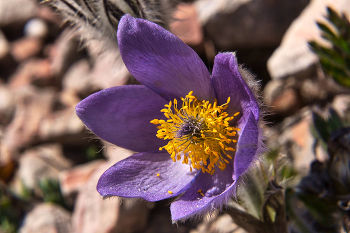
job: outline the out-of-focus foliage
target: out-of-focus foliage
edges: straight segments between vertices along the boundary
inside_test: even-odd
[[[283,155],[276,150],[266,151],[264,158],[267,158],[263,161],[257,161],[255,169],[252,169],[247,173],[243,179],[244,185],[239,185],[237,191],[237,199],[235,202],[231,203],[228,212],[238,224],[248,232],[255,233],[287,233],[287,224],[285,212],[285,208],[283,191],[283,187],[279,185],[289,179],[296,174],[296,173]]]
[[[16,232],[17,226],[17,222],[16,220],[17,218],[14,212],[15,211],[11,211],[11,202],[10,198],[6,196],[2,193],[0,193],[0,222],[1,230],[5,232],[6,233]]]
[[[327,143],[331,138],[332,133],[333,133],[340,129],[344,127],[342,121],[338,115],[333,109],[329,109],[329,116],[325,119],[316,113],[312,114],[314,126],[314,131],[316,134],[315,136],[321,140],[325,143]]]
[[[321,64],[325,72],[331,76],[340,84],[345,86],[350,87],[350,22],[344,14],[339,14],[332,9],[328,7],[327,10],[327,16],[325,17],[329,23],[329,25],[321,22],[317,22],[317,24],[322,33],[322,37],[331,43],[331,47],[326,47],[315,41],[309,41],[309,45],[312,50],[318,55]]]
[[[328,153],[328,158],[325,162],[316,160],[311,164],[310,173],[302,179],[295,189],[288,189],[286,192],[286,209],[289,216],[292,221],[291,227],[298,232],[306,233],[315,232],[335,233],[340,232],[343,228],[347,233],[349,230],[349,221],[350,213],[349,209],[350,199],[350,129],[348,126],[348,122],[344,122],[333,109],[328,109],[328,117],[323,117],[317,113],[313,113],[313,126],[316,139],[320,141],[325,147]]]
[[[92,145],[88,147],[85,151],[86,159],[89,161],[100,159],[103,159],[103,156],[102,149],[95,145]]]
[[[36,195],[35,193],[31,191],[22,183],[21,195],[20,193],[19,197],[9,190],[5,188],[5,186],[0,183],[0,233],[13,233],[17,232],[25,213],[31,210],[35,204],[43,201],[48,202],[54,203],[60,205],[65,208],[68,208],[61,193],[60,188],[59,182],[55,180],[49,179],[43,179],[39,184],[39,189],[40,195]]]
[[[43,200],[44,202],[48,202],[55,203],[64,207],[67,208],[64,199],[60,190],[60,186],[58,181],[50,179],[43,179],[39,184],[39,186],[42,192],[43,196]]]
[[[17,232],[17,230],[19,226],[20,220],[23,214],[22,210],[24,205],[22,201],[14,196],[14,195],[3,187],[1,183],[0,184],[0,232],[8,233],[12,233]]]

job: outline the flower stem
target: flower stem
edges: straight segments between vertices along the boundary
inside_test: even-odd
[[[243,211],[236,208],[231,208],[227,210],[227,212],[231,216],[235,223],[246,231],[250,233],[288,233],[287,228],[286,220],[278,218],[281,221],[276,221],[273,223],[270,221],[266,221],[264,222],[257,219],[251,215]]]

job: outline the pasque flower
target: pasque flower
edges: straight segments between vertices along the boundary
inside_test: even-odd
[[[169,198],[178,197],[171,205],[172,220],[183,220],[216,208],[221,208],[234,194],[240,178],[252,164],[261,146],[261,139],[259,127],[259,106],[255,97],[240,73],[234,53],[220,53],[215,58],[212,75],[210,75],[205,65],[194,51],[173,34],[157,25],[148,21],[125,15],[120,22],[117,36],[122,58],[129,71],[142,85],[130,85],[114,87],[98,92],[86,98],[77,105],[76,112],[88,128],[102,139],[119,146],[138,152],[112,166],[101,176],[97,185],[98,192],[103,196],[140,197],[149,201],[157,201]]]

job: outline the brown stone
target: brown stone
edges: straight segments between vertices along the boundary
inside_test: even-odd
[[[78,96],[76,92],[74,90],[70,89],[66,90],[64,90],[59,93],[59,101],[66,106],[70,108],[74,108],[81,100],[80,96]]]
[[[85,91],[89,86],[89,74],[91,71],[89,63],[86,59],[81,59],[83,60],[78,61],[71,66],[67,71],[67,72],[63,78],[62,83],[63,89],[67,89],[72,90],[78,93],[81,93]]]
[[[183,41],[187,44],[193,46],[198,45],[202,42],[203,38],[203,34],[202,30],[201,25],[198,19],[197,10],[194,4],[190,4],[180,3],[174,13],[173,18],[175,19],[170,26],[170,31],[180,38]]]
[[[25,219],[23,224],[19,230],[20,233],[73,233],[71,225],[71,214],[60,206],[53,204],[47,203],[43,203],[38,205],[32,210],[28,213]]]
[[[288,88],[288,89],[283,90],[283,92],[279,94],[279,95],[275,97],[271,104],[271,109],[276,113],[280,115],[287,116],[291,114],[296,112],[301,106],[301,101],[296,91],[292,88]]]
[[[293,161],[293,166],[300,174],[305,175],[309,172],[310,164],[316,157],[313,146],[314,146],[315,140],[310,128],[312,123],[311,111],[307,109],[303,109],[301,116],[301,119],[295,122],[288,123],[289,119],[285,119],[283,123],[286,124],[281,134],[278,138],[279,145],[284,145],[289,153]]]
[[[12,160],[8,158],[0,158],[0,184],[1,182],[5,183],[9,182],[16,168],[16,163]]]
[[[15,113],[11,122],[5,130],[1,145],[2,149],[5,147],[6,153],[15,153],[15,151],[28,145],[36,141],[39,127],[41,124],[43,119],[51,110],[54,98],[54,92],[48,89],[46,90],[40,90],[31,86],[27,86],[20,88],[16,89],[14,93],[16,105],[15,109]]]
[[[63,156],[63,152],[62,147],[58,144],[49,144],[33,148],[26,151],[22,154],[20,160],[19,159],[18,177],[23,183],[25,187],[31,190],[38,191],[40,182],[47,179],[58,181],[58,176],[60,172],[72,166],[72,162]]]
[[[18,157],[18,151],[14,150],[10,147],[9,146],[2,143],[1,145],[0,143],[0,155],[1,153],[0,160],[0,166],[3,168],[1,169],[6,169],[7,166]],[[3,140],[4,136],[3,137],[3,132],[0,132],[0,139]]]
[[[264,88],[263,93],[266,102],[270,107],[272,104],[272,103],[276,97],[276,96],[280,95],[281,92],[282,94],[284,87],[285,89],[285,84],[283,80],[271,80],[266,84]]]
[[[43,141],[54,141],[59,142],[64,144],[77,145],[87,142],[82,140],[82,137],[87,135],[84,132],[85,127],[81,121],[75,113],[74,107],[69,107],[64,109],[47,114],[42,120],[38,128],[38,138]]]
[[[42,50],[43,43],[41,39],[40,38],[32,37],[26,37],[18,40],[13,43],[11,47],[11,53],[15,60],[19,62],[20,62],[29,58],[35,56],[39,55]]]
[[[9,1],[0,1],[0,28],[16,24],[20,24],[26,21],[35,16],[38,6],[37,1],[33,0],[13,0]]]
[[[54,80],[51,74],[50,67],[50,61],[47,59],[31,59],[22,63],[15,73],[10,77],[10,81],[9,86],[12,88],[16,88],[28,85],[29,84],[33,84],[37,86],[44,86],[52,84],[54,84]]]
[[[64,196],[68,196],[78,192],[84,186],[91,176],[91,174],[104,162],[101,160],[92,161],[92,162],[81,164],[83,165],[74,166],[73,168],[69,169],[63,171],[59,173],[60,186],[62,193]]]
[[[118,197],[114,197],[103,200],[96,190],[96,185],[99,178],[105,170],[112,165],[109,163],[105,163],[98,168],[92,175],[87,183],[81,190],[78,196],[73,214],[73,225],[76,233],[92,233],[96,232],[105,233],[109,232],[120,233],[142,232],[146,225],[147,224],[149,209],[147,202],[134,199],[123,200]]]

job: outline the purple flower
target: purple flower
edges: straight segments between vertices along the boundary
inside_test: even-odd
[[[196,53],[173,34],[153,23],[126,15],[120,21],[117,37],[122,58],[129,71],[142,85],[131,85],[114,87],[95,93],[79,103],[76,108],[77,114],[91,131],[104,140],[124,148],[139,152],[115,164],[102,175],[97,185],[98,192],[103,196],[140,197],[149,201],[156,201],[179,196],[171,205],[172,220],[183,220],[216,208],[221,208],[234,193],[239,179],[251,165],[261,146],[261,137],[259,131],[259,106],[252,92],[240,74],[234,53],[221,53],[216,56],[212,76]]]

